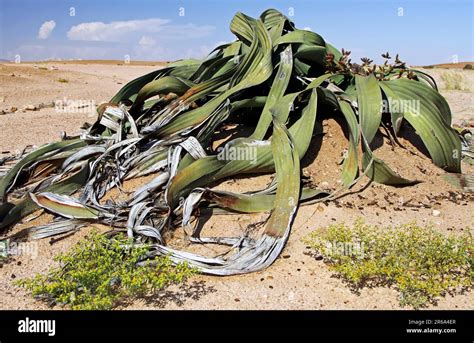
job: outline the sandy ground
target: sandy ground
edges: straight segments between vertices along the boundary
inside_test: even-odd
[[[374,152],[402,176],[423,181],[413,187],[399,188],[373,184],[333,202],[300,207],[288,243],[281,257],[267,270],[247,275],[228,277],[195,276],[186,285],[173,287],[151,299],[132,301],[127,309],[389,309],[399,309],[396,290],[388,288],[366,288],[356,295],[321,262],[311,256],[302,239],[314,230],[342,221],[350,223],[361,217],[369,224],[392,225],[416,221],[421,224],[432,224],[437,230],[456,234],[464,232],[472,222],[474,207],[472,195],[461,192],[445,181],[443,171],[433,165],[427,157],[414,146],[418,144],[407,128],[401,141],[409,149],[393,148],[386,141]],[[77,111],[80,113],[62,113],[49,106],[36,111],[22,110],[27,105],[38,106],[64,99],[92,101],[96,103],[108,100],[128,80],[153,70],[158,66],[85,63],[54,63],[42,64],[0,65],[0,110],[7,112],[14,106],[17,112],[0,115],[0,152],[14,152],[29,144],[41,144],[57,139],[60,131],[65,131],[71,135],[77,133],[82,122],[95,120],[92,109]],[[13,280],[45,272],[56,264],[51,259],[56,254],[66,251],[74,244],[85,237],[92,228],[85,228],[77,233],[53,242],[47,239],[29,243],[37,252],[36,258],[28,255],[15,257],[14,261],[0,267],[0,309],[48,309],[47,305],[35,300],[21,289],[11,284]],[[339,125],[332,119],[322,121],[324,134],[314,138],[308,156],[303,160],[304,174],[314,184],[326,183],[331,189],[339,186],[340,156],[334,151],[344,151],[347,141]],[[472,123],[474,110],[474,71],[457,71],[463,75],[466,90],[460,91],[445,90],[441,77],[442,69],[426,70],[439,82],[442,94],[447,98],[457,124]],[[264,213],[259,215],[219,216],[209,218],[203,225],[203,236],[225,231],[239,232],[248,225],[266,218]],[[263,188],[270,180],[270,176],[264,175],[246,179],[230,179],[216,187],[220,189],[239,191]],[[436,309],[474,309],[474,294],[467,293],[439,299]],[[6,235],[10,235],[52,219],[48,214],[13,227]],[[474,174],[474,167],[463,164],[463,173]],[[180,246],[184,244],[177,233],[172,244]],[[197,251],[212,254],[212,248],[199,247]],[[376,141],[382,144],[383,136],[377,135]],[[124,186],[133,189],[137,184],[130,183]],[[433,209],[441,212],[440,216],[433,216]]]
[[[96,118],[95,109],[93,105],[108,101],[122,86],[132,79],[159,68],[158,66],[149,66],[116,64],[74,64],[57,62],[57,64],[46,63],[42,64],[16,64],[0,65],[0,111],[8,112],[5,116],[0,115],[0,128],[2,135],[0,142],[0,151],[21,149],[28,144],[40,145],[57,139],[61,131],[66,131],[69,135],[77,134],[80,127],[84,122],[94,122]],[[29,105],[37,107],[46,106],[40,110],[35,111],[23,109]],[[73,111],[62,110],[70,104]],[[9,113],[13,109],[18,109],[13,113]],[[60,105],[55,108],[54,103]]]

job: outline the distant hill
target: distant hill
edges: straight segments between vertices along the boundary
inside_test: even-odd
[[[126,65],[124,64],[133,65],[138,65],[161,66],[165,66],[170,62],[164,61],[136,61],[132,60],[128,63],[126,63],[122,60],[46,60],[44,61],[22,61],[22,63],[35,64],[57,64],[55,65],[64,64],[93,64],[116,65]],[[0,63],[12,63],[11,61],[0,59]]]
[[[437,64],[425,66],[421,66],[422,68],[429,69],[434,68],[453,69],[462,69],[466,66],[465,65],[469,64],[474,66],[474,62],[459,62],[457,63],[447,63]]]

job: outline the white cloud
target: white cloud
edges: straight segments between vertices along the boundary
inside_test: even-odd
[[[139,45],[147,46],[151,45],[155,45],[156,43],[155,39],[149,36],[142,36],[139,42]]]
[[[201,25],[190,23],[175,23],[167,19],[153,18],[152,19],[106,22],[84,22],[71,27],[67,33],[67,40],[59,41],[48,39],[40,41],[42,46],[23,45],[17,46],[14,50],[9,49],[6,57],[13,59],[16,54],[20,54],[23,60],[42,60],[54,58],[71,59],[121,59],[128,54],[132,60],[144,60],[169,61],[189,57],[203,58],[217,45],[221,43],[213,44],[216,27],[209,25]]]
[[[56,25],[55,21],[53,20],[49,20],[51,21],[47,21],[42,24],[38,32],[38,38],[41,39],[46,39],[50,36]]]
[[[114,21],[109,23],[99,22],[94,22],[82,23],[71,27],[71,28],[67,33],[67,37],[71,40],[98,41],[119,41],[125,38],[131,33],[144,32],[157,32],[161,30],[165,24],[169,22],[167,19],[153,18],[152,19],[121,21]]]
[[[91,22],[81,23],[71,27],[67,34],[68,40],[94,41],[131,42],[144,39],[144,42],[171,40],[182,40],[206,37],[213,33],[216,27],[209,25],[197,25],[190,23],[178,25],[169,24],[170,19],[152,18],[151,19],[120,21],[114,21],[109,23],[99,22]]]

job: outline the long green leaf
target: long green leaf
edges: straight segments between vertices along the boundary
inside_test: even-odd
[[[27,155],[20,161],[4,176],[0,180],[0,201],[5,201],[5,198],[7,190],[12,184],[18,173],[24,168],[38,160],[42,159],[46,153],[50,153],[54,151],[60,152],[61,151],[68,150],[84,146],[86,143],[79,139],[75,139],[73,140],[68,140],[55,143],[47,144],[33,151]]]
[[[461,168],[461,143],[456,131],[449,126],[447,121],[451,115],[443,112],[443,101],[439,99],[442,97],[432,89],[421,82],[401,78],[388,81],[383,81],[379,82],[382,89],[387,96],[391,112],[398,112],[412,125],[420,136],[429,152],[434,163],[445,170],[452,172],[460,172]]]
[[[382,113],[382,96],[380,88],[375,76],[371,74],[367,76],[355,75],[355,82],[357,94],[359,119],[362,131],[369,145],[373,139],[378,130],[380,124]]]
[[[68,196],[47,192],[43,192],[36,195],[32,193],[30,195],[32,199],[38,206],[67,218],[72,219],[97,219],[107,214],[103,211],[82,204],[75,199]]]
[[[345,101],[339,101],[340,108],[345,117],[348,124],[349,134],[349,147],[348,151],[343,163],[342,178],[343,184],[346,186],[350,185],[357,175],[359,169],[358,162],[358,157],[357,150],[359,138],[359,132],[357,120],[355,116],[354,112],[350,104]]]
[[[272,137],[272,150],[275,162],[275,168],[278,187],[275,198],[274,209],[265,228],[265,233],[274,237],[283,237],[285,233],[291,226],[292,221],[298,206],[298,202],[300,191],[300,163],[298,153],[294,147],[289,133],[283,125],[279,121],[274,121],[273,125],[274,131]]]

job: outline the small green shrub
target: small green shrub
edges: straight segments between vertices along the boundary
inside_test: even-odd
[[[467,64],[462,68],[465,70],[473,70],[473,65],[471,64]]]
[[[196,271],[183,264],[173,266],[169,258],[165,257],[159,257],[153,260],[153,264],[149,263],[143,266],[137,266],[138,262],[143,261],[148,247],[134,245],[123,235],[118,235],[110,239],[94,231],[87,239],[77,244],[70,252],[56,256],[55,259],[60,263],[60,267],[51,270],[45,275],[38,275],[31,279],[21,280],[16,283],[31,291],[33,296],[53,304],[57,303],[69,306],[73,309],[84,310],[95,310],[110,309],[125,301],[135,297],[146,296],[163,289],[172,284],[183,282]]]
[[[343,224],[335,224],[330,226],[325,230],[318,230],[312,233],[305,239],[305,243],[318,252],[326,263],[355,290],[365,287],[378,286],[392,286],[399,290],[401,306],[424,307],[429,303],[436,304],[436,298],[447,293],[454,294],[464,290],[471,289],[473,284],[473,252],[472,237],[468,235],[460,236],[444,235],[436,231],[431,227],[421,227],[413,223],[395,227],[381,228],[368,225],[358,220],[351,228]]]
[[[463,91],[465,90],[469,90],[464,83],[464,78],[462,74],[458,72],[449,70],[448,71],[441,73],[440,76],[444,83],[444,88],[447,90],[459,90]]]
[[[61,83],[67,83],[70,81],[64,78],[59,78],[57,81]]]

